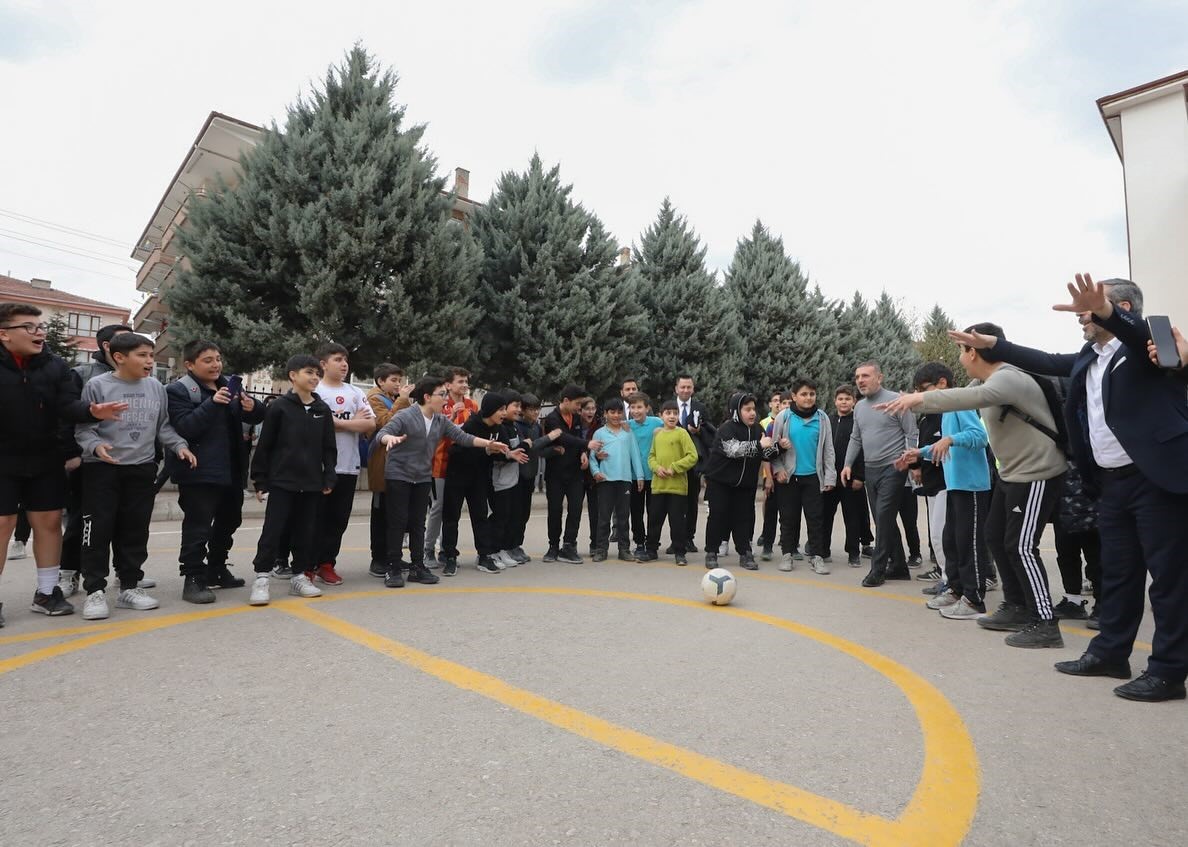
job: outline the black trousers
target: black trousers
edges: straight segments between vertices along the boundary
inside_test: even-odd
[[[369,526],[370,534],[370,556],[373,563],[387,561],[387,520],[385,492],[381,491],[372,492]]]
[[[357,475],[338,475],[334,487],[320,502],[314,551],[315,565],[328,564],[334,565],[341,548],[342,537],[349,523],[358,481]]]
[[[786,554],[794,552],[796,544],[793,538],[793,526],[799,527],[802,511],[805,518],[807,530],[807,543],[805,552],[809,555],[825,555],[828,545],[824,537],[824,521],[823,502],[819,479],[816,474],[789,477],[788,483],[776,483],[775,489],[779,511],[781,528],[780,541],[781,552]]]
[[[670,536],[673,541],[673,551],[675,555],[683,555],[686,551],[685,511],[687,503],[687,495],[678,494],[652,493],[649,511],[648,533],[645,548],[654,554],[659,550],[661,533],[666,519],[668,520]]]
[[[986,526],[987,542],[998,568],[1005,602],[1026,607],[1039,620],[1050,620],[1054,618],[1047,575],[1039,549],[1040,536],[1054,513],[1062,491],[1064,476],[1060,475],[1054,479],[1015,483],[998,480],[994,487]]]
[[[990,491],[964,491],[951,489],[946,492],[946,514],[942,537],[946,579],[950,590],[966,599],[977,608],[984,608],[985,581],[991,575],[989,550],[986,541],[985,523],[991,498]]]
[[[82,543],[80,560],[85,592],[89,594],[106,588],[109,571],[108,550],[112,552],[112,561],[122,589],[134,589],[143,577],[142,565],[146,562],[150,523],[155,496],[156,465],[151,463],[138,465],[117,465],[90,462],[83,477],[82,504]]]
[[[776,535],[779,514],[777,498],[774,489],[769,493],[765,493],[763,509],[763,522],[759,540],[761,545],[767,547],[774,546]]]
[[[835,516],[839,506],[842,512],[844,531],[844,549],[848,556],[856,557],[860,555],[862,545],[871,541],[870,516],[865,493],[861,490],[839,487],[823,493],[823,518],[824,536],[826,548],[823,554],[829,556]]]
[[[13,535],[13,540],[18,542],[27,544],[31,536],[32,532],[31,526],[28,520],[26,511],[22,508],[17,512],[17,523]]]
[[[509,544],[514,534],[513,523],[517,520],[515,516],[518,505],[515,488],[513,487],[497,491],[491,488],[489,493],[488,500],[490,511],[488,521],[488,530],[491,544],[495,551],[511,550],[515,545]]]
[[[1082,553],[1084,557],[1084,573],[1093,586],[1093,596],[1099,599],[1101,580],[1101,544],[1099,534],[1096,528],[1078,532],[1069,532],[1063,529],[1058,519],[1054,524],[1055,547],[1057,552],[1057,563],[1065,593],[1075,595],[1082,594]]]
[[[522,547],[524,543],[527,525],[531,514],[532,502],[536,482],[535,478],[522,478],[512,492],[512,497],[516,501],[509,533],[509,543],[512,549]]]
[[[389,569],[402,568],[409,566],[402,559],[404,539],[407,533],[409,542],[409,561],[416,564],[423,564],[425,552],[425,524],[433,481],[411,483],[399,480],[385,479],[385,503],[387,511],[387,549]]]
[[[630,529],[629,522],[631,506],[630,492],[633,486],[632,482],[607,480],[596,484],[594,489],[597,493],[595,499],[598,510],[597,529],[592,547],[605,553],[608,550],[612,515],[614,519],[619,547],[626,548],[630,546]]]
[[[583,494],[585,501],[590,548],[594,549],[596,545],[596,538],[599,515],[598,504],[598,489],[592,480],[583,482]]]
[[[60,560],[61,569],[78,572],[81,568],[80,560],[82,541],[82,481],[86,468],[81,467],[67,474],[67,501],[62,549]]]
[[[631,535],[636,546],[642,547],[646,545],[648,530],[646,519],[650,512],[652,495],[651,490],[651,480],[645,480],[643,490],[639,491],[634,485],[630,488]]]
[[[584,481],[581,472],[566,474],[555,472],[545,476],[545,486],[547,505],[547,522],[548,542],[549,548],[558,548],[563,545],[576,547],[581,518],[582,499],[584,495]],[[562,536],[562,515],[565,511],[564,534]]]
[[[698,511],[698,504],[701,498],[702,476],[697,470],[689,470],[687,474],[688,491],[686,497],[686,519],[685,524],[687,539],[686,549],[693,547],[697,529]],[[754,522],[752,517],[752,527]]]
[[[256,575],[268,573],[280,558],[286,560],[290,551],[293,558],[292,569],[295,574],[311,571],[315,568],[314,542],[321,499],[325,497],[320,491],[300,492],[274,488],[268,492],[265,516],[253,564]]]
[[[896,471],[892,465],[878,466],[866,465],[865,489],[875,524],[875,543],[871,564],[870,575],[879,576],[906,571],[906,560],[897,521],[898,512],[905,487],[906,472]]]
[[[218,571],[225,565],[233,543],[233,535],[242,523],[243,490],[238,484],[227,486],[208,484],[179,484],[179,504],[183,512],[179,559],[181,576],[207,576],[208,572]]]
[[[1147,572],[1152,576],[1149,594],[1155,625],[1152,651],[1146,668],[1151,675],[1173,682],[1183,681],[1188,673],[1188,567],[1184,558],[1188,543],[1188,495],[1168,492],[1151,483],[1140,471],[1127,476],[1101,473],[1102,495],[1098,505],[1098,527],[1102,550],[1102,590],[1099,605],[1101,631],[1090,643],[1088,651],[1107,661],[1129,657],[1143,615]]]
[[[921,541],[918,527],[919,505],[919,499],[912,488],[906,486],[902,489],[898,512],[903,528],[904,538],[906,542],[907,554],[912,557],[921,557]]]
[[[491,532],[488,498],[491,485],[488,474],[450,474],[447,470],[442,516],[441,548],[447,556],[457,557],[459,553],[457,546],[462,505],[466,504],[472,528],[474,542],[478,555],[490,555],[496,552]]]
[[[707,522],[705,541],[707,553],[717,553],[721,543],[733,536],[736,550],[739,554],[750,553],[755,520],[755,490],[749,487],[737,488],[709,479],[707,483],[706,499],[709,511]]]

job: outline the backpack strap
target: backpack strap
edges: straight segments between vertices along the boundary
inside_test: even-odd
[[[202,399],[200,386],[197,382],[191,375],[188,374],[178,379],[178,382],[186,388],[192,402],[196,405],[200,403]]]
[[[999,420],[1000,422],[1004,421],[1007,415],[1011,414],[1019,418],[1051,439],[1058,445],[1062,445],[1062,440],[1058,432],[1047,426],[1034,417],[1022,411],[1011,405],[1003,405]]]

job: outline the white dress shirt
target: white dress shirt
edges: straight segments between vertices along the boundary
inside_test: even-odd
[[[1093,343],[1093,349],[1097,356],[1096,360],[1089,366],[1086,377],[1086,407],[1091,449],[1096,463],[1103,468],[1117,468],[1129,465],[1132,461],[1107,424],[1103,400],[1103,382],[1107,375],[1111,360],[1121,345],[1121,340],[1114,338],[1104,345]]]

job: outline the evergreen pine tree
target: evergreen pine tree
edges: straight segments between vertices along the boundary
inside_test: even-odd
[[[870,331],[872,347],[871,357],[880,363],[884,376],[884,386],[895,391],[911,391],[915,371],[920,363],[920,357],[913,343],[911,328],[891,296],[884,289],[870,314]]]
[[[705,266],[706,249],[683,216],[678,216],[669,199],[665,198],[655,221],[645,230],[635,251],[640,305],[648,319],[648,328],[637,345],[641,388],[657,402],[672,395],[677,373],[689,373],[694,379],[698,396],[713,409],[723,408],[729,390],[740,383],[744,350],[737,314],[726,292]]]
[[[59,314],[55,314],[46,320],[47,326],[45,345],[51,353],[58,355],[69,363],[73,363],[77,352],[77,345],[74,341],[66,320]]]
[[[478,314],[467,302],[477,270],[478,252],[462,227],[450,223],[450,204],[432,156],[420,145],[424,126],[404,126],[404,108],[393,101],[397,78],[356,45],[340,66],[330,68],[320,89],[290,105],[283,134],[274,124],[256,147],[242,156],[238,186],[219,185],[205,201],[192,200],[189,223],[181,230],[183,250],[191,266],[165,295],[180,342],[200,335],[217,340],[237,370],[280,364],[294,352],[307,352],[328,339],[347,346],[355,373],[367,373],[379,360],[394,359],[415,375],[430,361],[469,364],[473,359],[469,333]]]
[[[742,387],[763,397],[769,391],[789,389],[794,378],[805,377],[822,385],[842,368],[838,350],[839,330],[831,306],[818,291],[811,291],[798,263],[787,256],[782,239],[773,235],[757,220],[749,238],[740,239],[726,277],[726,286],[738,313],[747,352],[743,368]]]
[[[954,385],[963,386],[967,384],[968,377],[959,361],[960,351],[956,344],[948,337],[947,332],[955,328],[953,322],[942,308],[937,303],[932,309],[922,329],[921,338],[914,344],[922,362],[938,361],[947,365],[954,372]]]
[[[571,199],[572,186],[562,184],[558,165],[546,171],[538,155],[533,156],[525,173],[505,172],[500,178],[488,204],[476,213],[472,230],[484,254],[474,300],[483,317],[476,329],[476,351],[485,381],[540,392],[544,398],[553,398],[566,383],[575,382],[599,395],[635,367],[637,346],[649,328],[635,293],[635,269],[617,267],[618,247],[598,218]]]

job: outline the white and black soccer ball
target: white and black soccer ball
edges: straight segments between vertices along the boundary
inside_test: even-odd
[[[736,595],[737,587],[737,581],[729,570],[722,568],[716,568],[704,573],[701,584],[703,593],[707,601],[715,605],[729,605]]]

